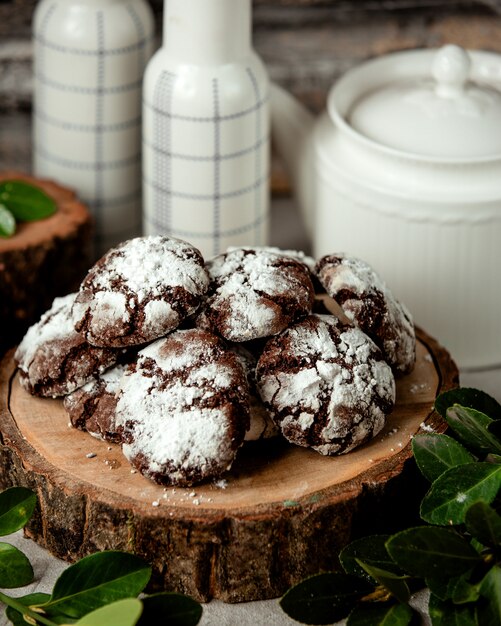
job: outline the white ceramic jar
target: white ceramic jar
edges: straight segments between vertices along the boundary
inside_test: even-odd
[[[153,51],[154,25],[152,11],[146,0],[42,0],[37,6],[34,18],[34,64],[33,167],[36,175],[54,179],[76,190],[83,201],[89,205],[96,219],[96,245],[98,254],[127,238],[141,233],[141,88],[144,69]]]
[[[463,370],[501,365],[501,129],[501,56],[493,53],[463,50],[454,45],[438,50],[407,51],[373,59],[347,72],[333,87],[328,98],[328,109],[315,124],[287,95],[277,90],[274,106],[273,126],[281,153],[289,160],[306,216],[310,221],[315,256],[340,250],[362,258],[372,264],[413,314],[416,322],[446,346]]]
[[[266,245],[268,238],[269,192],[269,87],[266,71],[251,46],[251,0],[165,0],[163,46],[150,61],[145,76],[143,102],[143,226],[146,234],[168,234],[190,241],[208,258],[233,245]]]

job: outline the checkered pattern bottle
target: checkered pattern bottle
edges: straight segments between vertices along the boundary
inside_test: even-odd
[[[34,42],[33,168],[36,175],[51,178],[75,189],[94,214],[96,225],[96,252],[100,254],[116,243],[141,233],[141,88],[144,69],[153,51],[154,27],[152,11],[146,0],[41,0],[35,12],[33,28]]]
[[[166,0],[164,12],[164,44],[147,65],[143,89],[143,227],[146,234],[167,234],[187,240],[197,246],[207,258],[223,251],[230,245],[266,245],[268,240],[269,194],[269,85],[266,71],[251,46],[251,0]]]

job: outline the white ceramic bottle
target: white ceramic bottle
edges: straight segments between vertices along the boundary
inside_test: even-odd
[[[146,0],[42,0],[37,7],[34,18],[34,64],[33,167],[36,175],[54,179],[74,188],[91,209],[96,219],[96,250],[99,254],[124,239],[141,233],[141,91],[144,69],[153,51],[154,22],[151,9]]]
[[[143,226],[146,234],[169,234],[189,241],[198,247],[207,258],[233,245],[266,245],[268,240],[269,186],[269,85],[266,71],[251,46],[251,0],[165,0],[163,46],[150,61],[145,75],[143,97]]]

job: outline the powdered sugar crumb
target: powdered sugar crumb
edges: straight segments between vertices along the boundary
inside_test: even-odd
[[[420,428],[426,432],[433,433],[431,432],[435,432],[433,427],[432,427],[428,425],[423,422],[420,423]]]
[[[420,392],[421,391],[428,389],[428,384],[426,383],[415,383],[410,386],[409,390],[411,394],[415,394]]]

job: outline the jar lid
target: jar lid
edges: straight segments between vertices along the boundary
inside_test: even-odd
[[[475,81],[472,70],[472,57],[466,50],[454,45],[447,45],[430,55],[426,54],[428,71],[416,76],[412,63],[413,57],[408,55],[409,67],[405,72],[406,55],[395,55],[394,61],[402,64],[398,71],[372,78],[364,93],[360,93],[345,112],[344,119],[355,131],[381,145],[421,156],[448,158],[471,158],[490,157],[501,154],[501,93],[499,86],[485,81]]]

